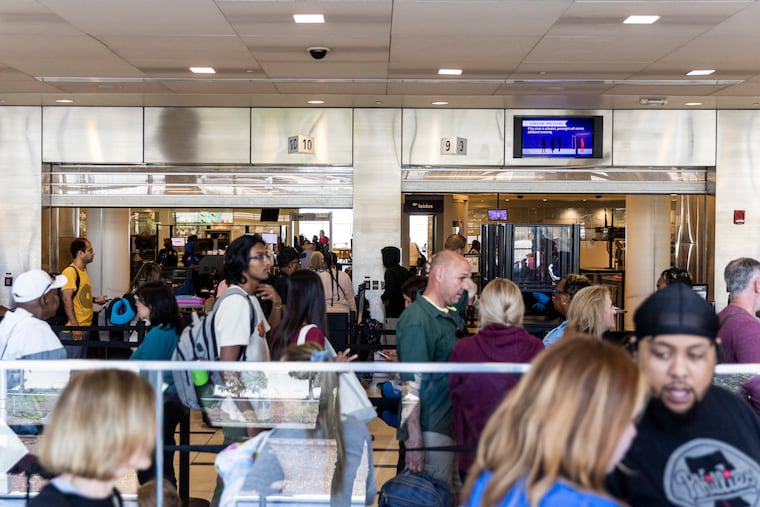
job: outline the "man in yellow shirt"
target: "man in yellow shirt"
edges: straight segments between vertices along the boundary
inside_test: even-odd
[[[93,316],[93,303],[102,304],[106,302],[106,295],[101,295],[93,299],[90,280],[85,267],[94,260],[94,250],[90,242],[83,238],[77,238],[71,244],[70,249],[72,256],[72,263],[63,270],[62,274],[66,276],[68,282],[61,289],[62,298],[67,317],[67,326],[88,326],[92,324]],[[80,330],[62,331],[60,336],[62,340],[72,340],[81,341],[87,338],[87,333]],[[68,358],[82,358],[83,347],[79,345],[66,345]]]

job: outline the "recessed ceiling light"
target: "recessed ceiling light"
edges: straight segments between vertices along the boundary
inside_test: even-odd
[[[308,103],[311,104],[324,104],[324,101],[320,100],[309,100]]]
[[[438,70],[438,74],[441,75],[457,75],[457,76],[462,74],[462,69],[452,69],[442,68]]]
[[[431,104],[433,105],[448,105],[448,102],[444,101],[436,101]]]
[[[688,102],[683,105],[688,106],[700,106],[704,104],[701,102]]]
[[[325,22],[323,14],[294,14],[293,17],[295,23],[323,23]]]
[[[542,200],[543,202],[547,202],[549,200],[547,198],[543,198]]]
[[[625,24],[652,24],[656,22],[661,16],[647,15],[631,15],[622,22]]]
[[[73,103],[73,100],[69,99],[58,99],[54,101],[57,103]]]
[[[190,71],[197,74],[214,74],[217,72],[211,67],[190,67]]]
[[[712,74],[716,71],[712,69],[699,69],[695,70],[692,70],[685,75],[690,76],[703,76]]]

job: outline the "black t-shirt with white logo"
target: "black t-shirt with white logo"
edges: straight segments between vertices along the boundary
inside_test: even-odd
[[[658,399],[651,400],[637,429],[638,433],[623,461],[624,467],[618,466],[607,478],[607,489],[613,495],[629,503],[630,507],[677,506],[703,507],[722,506],[760,506],[760,420],[747,403],[737,396],[717,386],[711,386],[703,399],[686,414],[674,414]]]

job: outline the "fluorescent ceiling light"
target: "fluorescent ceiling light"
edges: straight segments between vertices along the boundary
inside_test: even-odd
[[[701,102],[688,102],[683,105],[688,106],[700,106],[704,104]]]
[[[54,101],[57,103],[73,103],[73,100],[69,99],[58,99]]]
[[[702,76],[714,74],[715,70],[709,69],[696,69],[698,70],[693,70],[687,73],[688,76]]]
[[[462,69],[448,69],[442,68],[438,70],[438,74],[441,75],[461,75],[462,73]]]
[[[645,15],[631,15],[622,22],[625,24],[652,24],[656,22],[661,16]]]
[[[320,100],[309,100],[308,103],[311,104],[324,104],[324,101]]]
[[[295,23],[323,23],[325,22],[323,14],[294,14],[293,17]]]
[[[667,105],[667,98],[663,97],[640,97],[639,102],[642,105],[655,105],[662,106]]]
[[[436,101],[431,103],[433,104],[431,105],[448,105],[448,102],[444,101]]]
[[[217,72],[211,67],[190,67],[190,71],[197,74],[214,74]]]

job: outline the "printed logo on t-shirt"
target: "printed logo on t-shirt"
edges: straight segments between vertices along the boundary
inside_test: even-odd
[[[751,506],[760,505],[760,467],[756,461],[730,444],[712,439],[694,439],[681,446],[671,454],[664,472],[664,489],[668,500],[676,505],[685,507],[722,505]]]

